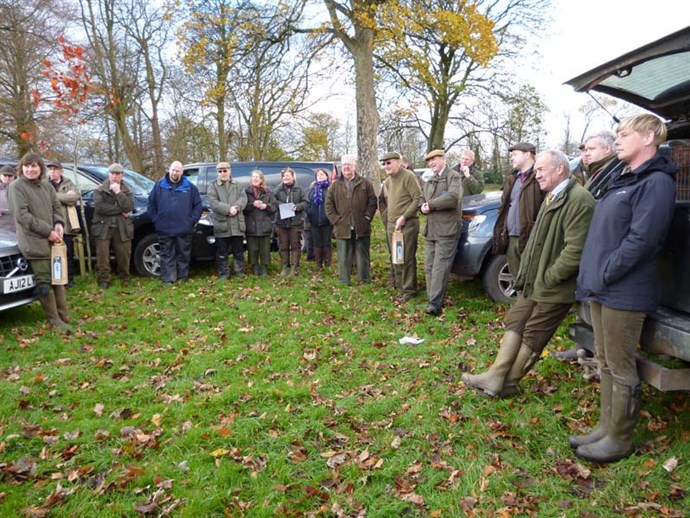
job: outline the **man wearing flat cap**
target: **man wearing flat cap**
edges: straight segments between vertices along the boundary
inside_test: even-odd
[[[404,252],[403,250],[404,264],[394,264],[396,288],[401,301],[406,302],[417,294],[417,267],[416,256],[419,227],[418,213],[420,202],[421,191],[417,178],[414,173],[402,167],[401,155],[396,152],[388,152],[380,159],[387,175],[382,188],[386,190],[387,196],[387,233],[389,241],[389,250],[391,249],[390,242],[394,231],[401,231],[403,235]]]
[[[130,276],[131,243],[134,233],[134,228],[130,216],[134,208],[134,194],[130,187],[123,181],[124,169],[120,163],[112,163],[108,169],[108,178],[94,190],[94,213],[91,232],[96,240],[98,282],[101,288],[106,289],[111,283],[110,252],[111,243],[115,256],[117,273],[123,286],[128,284]]]
[[[459,173],[447,167],[445,153],[441,148],[429,152],[425,159],[433,174],[423,185],[420,210],[426,217],[422,231],[425,238],[425,274],[428,303],[425,313],[436,316],[441,314],[450,271],[457,247],[461,227],[463,186],[461,177]]]
[[[17,178],[15,167],[8,165],[4,165],[0,170],[0,226],[13,232],[13,234],[16,230],[14,219],[9,213],[8,194],[8,188],[10,183]]]
[[[51,160],[46,163],[49,182],[54,188],[61,207],[62,214],[65,222],[63,240],[66,246],[68,259],[67,263],[68,281],[67,287],[74,286],[74,269],[73,265],[74,253],[74,237],[79,234],[80,228],[74,228],[68,215],[68,207],[75,207],[80,198],[80,194],[76,185],[68,178],[64,177],[63,172],[63,168],[60,162],[55,160]]]
[[[494,230],[494,239],[493,250],[496,255],[507,254],[508,266],[514,280],[517,276],[521,256],[533,227],[544,196],[533,173],[536,149],[533,144],[526,142],[520,142],[509,147],[510,159],[514,171],[508,176],[503,185],[501,203]]]

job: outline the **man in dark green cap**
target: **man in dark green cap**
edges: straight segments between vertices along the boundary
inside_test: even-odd
[[[447,167],[445,153],[441,148],[429,152],[425,158],[433,174],[423,185],[420,210],[426,217],[422,230],[425,240],[425,273],[428,304],[425,313],[436,316],[441,314],[450,271],[456,251],[461,228],[460,224],[462,217],[461,202],[463,194],[462,180],[459,173]]]
[[[399,296],[402,302],[407,302],[417,294],[417,267],[416,256],[419,228],[418,212],[421,193],[418,181],[414,173],[402,167],[401,155],[396,152],[389,152],[382,157],[381,161],[388,176],[383,185],[387,195],[387,232],[390,240],[394,231],[401,231],[403,235],[404,251],[403,249],[404,264],[395,264],[395,280]]]

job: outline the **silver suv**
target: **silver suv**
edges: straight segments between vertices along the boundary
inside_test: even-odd
[[[32,302],[36,298],[33,291],[34,283],[34,278],[28,262],[21,254],[17,246],[15,233],[2,223],[8,219],[5,213],[0,219],[0,312],[8,309]]]

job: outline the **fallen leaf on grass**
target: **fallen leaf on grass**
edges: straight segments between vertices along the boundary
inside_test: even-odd
[[[220,448],[215,450],[210,454],[214,457],[220,457],[226,455],[230,452],[229,450],[222,448]]]
[[[58,483],[56,489],[48,495],[42,505],[38,507],[33,506],[24,508],[21,512],[26,516],[32,518],[42,518],[48,515],[53,507],[61,504],[66,498],[72,494],[73,490],[67,490]]]
[[[347,461],[348,457],[347,453],[339,453],[332,456],[328,459],[327,464],[331,469],[335,469],[343,464]]]
[[[425,504],[424,497],[413,492],[411,493],[407,493],[399,495],[400,500],[408,502],[413,503],[419,506],[424,506]]]
[[[104,405],[99,403],[95,405],[93,410],[95,414],[99,417],[101,417],[104,410]]]
[[[663,463],[663,467],[668,473],[672,473],[678,466],[678,459],[675,457],[671,457]]]

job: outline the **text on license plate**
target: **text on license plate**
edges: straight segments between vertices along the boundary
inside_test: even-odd
[[[34,286],[34,279],[33,275],[24,275],[3,280],[3,293],[6,294],[21,291],[30,288]]]

